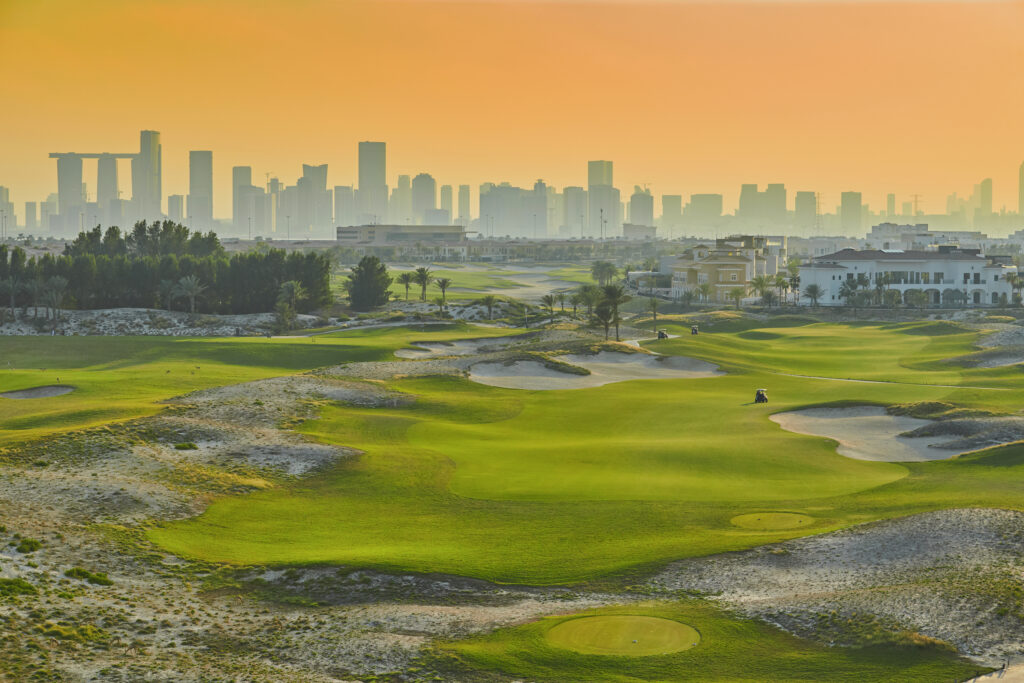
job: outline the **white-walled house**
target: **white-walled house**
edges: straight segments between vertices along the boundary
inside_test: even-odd
[[[866,275],[870,283],[868,289],[873,291],[879,279],[883,279],[885,290],[899,292],[901,303],[907,291],[920,290],[927,294],[930,307],[965,303],[969,306],[990,306],[1012,301],[1013,291],[1005,276],[1018,271],[1009,257],[984,257],[976,249],[961,249],[951,246],[932,251],[893,251],[845,249],[835,253],[819,257],[800,267],[801,305],[812,305],[806,294],[807,288],[814,283],[822,292],[817,305],[839,306],[847,304],[840,291],[845,281],[857,281],[860,274]]]

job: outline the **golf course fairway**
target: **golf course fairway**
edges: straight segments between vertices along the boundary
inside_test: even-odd
[[[1024,382],[1015,368],[966,369],[942,360],[972,351],[977,333],[952,325],[931,323],[843,325],[779,320],[768,342],[751,335],[751,320],[723,323],[724,330],[646,344],[657,351],[701,358],[718,364],[729,373],[715,378],[632,381],[573,391],[530,391],[482,386],[454,376],[394,380],[386,386],[416,399],[393,408],[330,404],[299,429],[312,438],[362,451],[318,475],[267,491],[218,499],[201,516],[152,528],[148,537],[170,551],[206,560],[239,564],[339,563],[401,571],[438,572],[512,583],[570,583],[618,574],[684,557],[736,550],[862,522],[942,508],[974,506],[1018,507],[1024,499],[1024,447],[1012,444],[943,461],[898,464],[855,460],[838,455],[832,440],[786,432],[768,418],[774,412],[835,403],[880,405],[925,403],[1005,414],[1016,412],[1017,391]],[[800,515],[797,525],[773,524],[745,528],[732,520],[771,511]],[[752,404],[754,388],[769,387],[771,404]]]

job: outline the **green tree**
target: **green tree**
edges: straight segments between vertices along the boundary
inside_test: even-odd
[[[615,326],[616,336],[616,341],[620,341],[619,334],[619,324],[621,320],[619,313],[620,306],[630,301],[631,297],[627,295],[625,289],[620,285],[609,284],[602,287],[602,302],[611,306],[613,313],[613,322]]]
[[[196,311],[196,300],[204,292],[206,288],[195,275],[189,275],[182,278],[178,281],[176,289],[177,295],[188,300],[190,313],[194,314]]]
[[[582,303],[587,309],[587,316],[592,317],[594,308],[600,301],[602,297],[602,293],[600,288],[591,284],[585,284],[578,289],[578,293],[581,297]]]
[[[280,284],[277,302],[285,301],[293,310],[298,310],[300,303],[306,299],[307,293],[301,283],[295,280],[290,280]]]
[[[488,320],[493,319],[493,310],[498,300],[494,295],[486,295],[480,299],[479,303],[483,305],[487,308]]]
[[[820,299],[824,296],[824,291],[818,284],[809,284],[804,291],[804,295],[811,300],[812,306],[816,308]]]
[[[593,316],[597,324],[603,325],[606,341],[609,336],[609,332],[612,325],[618,325],[619,320],[613,308],[610,303],[606,301],[602,301],[595,307]]]
[[[358,311],[367,311],[387,303],[393,278],[388,273],[387,268],[376,255],[365,255],[352,269],[345,284],[351,307]]]
[[[447,289],[451,286],[452,282],[451,278],[437,278],[434,283],[437,288],[441,291],[441,296],[443,305],[446,305],[446,293]]]
[[[591,267],[591,276],[597,281],[598,285],[602,287],[610,283],[615,278],[618,273],[617,267],[612,263],[608,261],[595,261]]]
[[[761,303],[767,307],[771,308],[773,304],[778,303],[778,296],[775,292],[770,289],[766,289],[761,296]]]
[[[714,290],[713,286],[709,282],[704,282],[697,286],[696,290],[701,299],[704,303],[708,303],[710,300]]]
[[[658,308],[659,304],[658,299],[652,296],[648,300],[646,304],[647,310],[652,314],[653,322],[654,327],[657,328],[657,316]]]
[[[548,310],[550,323],[554,323],[554,309],[556,302],[555,296],[548,294],[543,296],[542,296],[540,300],[543,307]]]
[[[406,271],[399,274],[397,278],[397,282],[404,287],[405,293],[405,300],[408,301],[410,288],[414,281],[414,275],[412,272]]]
[[[414,282],[421,287],[421,301],[426,301],[426,296],[427,288],[434,278],[430,271],[429,267],[419,267],[414,271],[413,278]]]
[[[739,310],[742,301],[746,295],[746,288],[741,286],[731,288],[728,292],[728,298],[734,302],[737,310]]]

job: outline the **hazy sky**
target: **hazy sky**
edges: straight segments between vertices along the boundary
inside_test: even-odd
[[[1024,155],[1024,2],[833,1],[751,2],[477,0],[473,2],[418,0],[0,0],[0,184],[10,186],[15,202],[40,199],[57,187],[52,151],[135,151],[140,128],[161,130],[164,149],[164,194],[187,193],[187,150],[213,148],[216,182],[215,215],[230,215],[230,166],[249,163],[259,183],[268,171],[292,185],[303,162],[330,164],[329,185],[354,183],[358,140],[385,140],[389,146],[388,184],[400,173],[430,172],[442,183],[514,182],[585,185],[587,159],[613,159],[618,186],[649,183],[654,193],[724,192],[730,210],[741,182],[785,182],[789,190],[818,189],[832,208],[843,190],[859,189],[876,209],[887,191],[923,194],[925,210],[944,210],[946,193],[969,194],[975,182],[989,175],[995,180],[995,205],[1016,209],[1016,171]],[[130,183],[127,167],[122,168],[122,187]],[[96,176],[86,167],[91,193]]]

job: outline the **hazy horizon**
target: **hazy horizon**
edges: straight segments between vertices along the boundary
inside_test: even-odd
[[[1,111],[0,180],[19,207],[56,191],[56,168],[49,151],[135,151],[141,128],[162,131],[164,195],[188,193],[188,150],[214,150],[215,215],[230,216],[231,165],[251,165],[257,183],[268,173],[292,184],[305,163],[329,163],[328,185],[355,185],[358,140],[388,142],[388,183],[400,174],[430,173],[443,185],[505,181],[528,187],[538,177],[555,186],[585,185],[587,160],[613,159],[617,187],[648,184],[655,194],[723,193],[727,212],[735,208],[741,183],[785,183],[789,191],[818,190],[828,211],[839,203],[839,192],[856,189],[876,211],[892,191],[900,202],[919,192],[925,212],[943,212],[948,193],[967,196],[982,178],[994,178],[994,208],[1017,209],[1017,171],[1024,156],[1024,93],[1012,80],[1024,65],[1024,2],[730,2],[726,3],[660,2],[366,0],[253,5],[236,0],[144,3],[102,0],[88,4],[2,0],[0,4],[0,58],[6,65],[8,103]],[[85,172],[92,193],[95,175]]]

